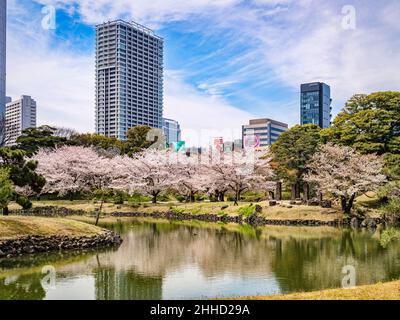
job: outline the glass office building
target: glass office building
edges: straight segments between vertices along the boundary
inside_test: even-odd
[[[163,131],[167,141],[168,145],[174,144],[181,140],[181,129],[179,123],[176,121],[171,119],[163,118]]]
[[[300,116],[302,125],[307,124],[315,124],[323,128],[327,128],[331,126],[331,110],[332,112],[331,103],[332,101],[330,91],[330,87],[324,83],[318,82],[314,83],[301,84],[301,97]]]
[[[154,128],[162,128],[163,102],[163,39],[147,28],[134,22],[127,22],[119,20],[101,24],[96,27],[96,113],[95,118],[96,133],[110,137],[115,137],[122,140],[126,138],[126,130],[138,125],[147,125]]]

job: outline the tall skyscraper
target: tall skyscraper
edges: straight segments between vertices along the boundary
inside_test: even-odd
[[[7,10],[7,4],[6,0],[0,0],[0,115],[5,115],[6,95],[6,32]]]
[[[300,122],[302,125],[307,124],[316,124],[322,128],[326,128],[330,127],[331,123],[331,110],[332,112],[331,104],[332,100],[331,97],[330,86],[324,83],[318,82],[314,83],[301,84],[301,91],[300,114]]]
[[[166,138],[168,144],[170,145],[174,143],[176,143],[181,140],[181,131],[179,123],[177,121],[165,118],[163,118],[163,131]]]
[[[36,127],[37,108],[36,101],[29,96],[23,95],[20,100],[13,101],[6,104],[5,120],[6,124],[6,145],[10,146],[15,144],[17,139],[21,134],[23,130],[34,127]]]
[[[279,135],[288,130],[288,124],[276,121],[268,118],[258,119],[250,120],[248,125],[244,125],[242,128],[242,138],[244,146],[246,146],[249,139],[256,140],[251,142],[254,143],[256,147],[262,147],[271,146],[278,139]]]
[[[134,22],[127,22],[119,20],[100,24],[96,28],[96,132],[102,135],[124,139],[127,129],[139,125],[147,125],[154,128],[162,128],[163,104],[163,39],[147,28]]]

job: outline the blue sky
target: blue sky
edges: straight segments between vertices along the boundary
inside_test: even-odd
[[[165,116],[181,121],[185,138],[191,144],[205,144],[211,136],[239,137],[240,126],[253,117],[268,117],[294,125],[299,122],[299,87],[301,82],[322,81],[331,85],[335,115],[343,106],[345,101],[354,93],[367,93],[380,90],[398,90],[400,81],[399,69],[400,29],[400,2],[396,0],[373,1],[367,0],[324,1],[320,0],[154,0],[150,2],[146,0],[9,0],[7,86],[8,94],[15,98],[22,94],[32,95],[37,100],[39,122],[74,128],[83,132],[91,132],[94,128],[94,24],[118,18],[139,22],[153,29],[165,39]],[[56,29],[49,30],[42,27],[44,5],[56,11]]]

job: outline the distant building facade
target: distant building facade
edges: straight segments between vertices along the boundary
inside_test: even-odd
[[[289,127],[288,124],[280,122],[266,118],[258,119],[250,120],[248,125],[242,126],[242,136],[243,146],[245,147],[250,139],[254,139],[255,147],[265,147],[270,146],[278,140],[279,135],[288,130]]]
[[[6,39],[7,7],[7,0],[0,0],[0,115],[5,115],[6,99]]]
[[[323,128],[329,128],[331,125],[331,110],[332,112],[331,104],[332,103],[330,86],[324,83],[318,82],[313,83],[301,84],[300,120],[301,125],[308,124],[315,124]]]
[[[36,127],[37,112],[37,108],[36,101],[29,96],[24,95],[18,100],[10,102],[6,104],[5,120],[6,124],[6,145],[11,146],[16,144],[17,138],[21,135],[23,130],[34,127]]]
[[[147,125],[153,128],[161,128],[163,112],[163,39],[147,28],[134,22],[127,22],[119,20],[96,25],[96,106],[95,119],[96,133],[110,137],[114,137],[124,140],[127,130],[138,125]]]
[[[180,124],[176,121],[171,119],[163,118],[162,125],[163,131],[166,138],[166,140],[169,146],[170,145],[176,143],[181,140],[181,131]]]

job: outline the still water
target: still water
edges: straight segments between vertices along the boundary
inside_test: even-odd
[[[124,242],[118,249],[50,254],[0,260],[0,299],[189,299],[259,295],[268,295],[340,287],[344,276],[342,269],[346,266],[354,266],[356,271],[356,285],[367,284],[400,278],[400,242],[394,242],[385,248],[380,245],[381,231],[358,231],[325,227],[284,227],[272,226],[255,229],[248,226],[229,225],[194,222],[174,222],[138,219],[130,219],[103,226],[118,232],[123,236]]]

